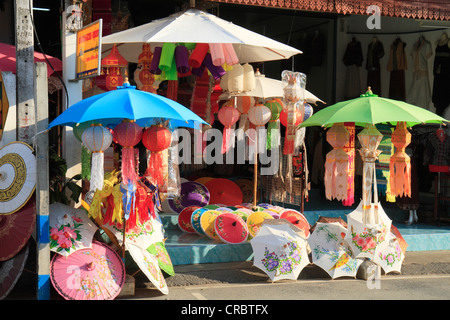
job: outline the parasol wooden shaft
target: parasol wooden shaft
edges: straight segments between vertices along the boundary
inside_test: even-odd
[[[253,206],[256,206],[257,204],[257,182],[258,172],[257,174],[258,166],[257,164],[258,154],[256,147],[255,148],[254,153],[254,181],[253,200]],[[256,145],[257,147],[257,135],[255,141],[255,147]]]

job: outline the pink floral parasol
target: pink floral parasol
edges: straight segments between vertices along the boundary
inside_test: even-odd
[[[50,275],[51,281],[57,292],[67,300],[113,300],[120,292],[125,282],[126,273],[124,264],[117,253],[105,244],[94,241],[91,249],[88,248],[79,250],[66,257],[59,255],[55,255],[51,262],[50,271]]]

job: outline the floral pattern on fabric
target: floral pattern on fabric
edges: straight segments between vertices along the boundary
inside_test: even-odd
[[[57,252],[65,251],[70,253],[71,249],[76,250],[77,248],[76,246],[77,242],[82,240],[81,232],[80,228],[83,224],[82,219],[74,215],[65,219],[64,223],[57,227],[50,228],[50,249],[57,248]]]
[[[290,239],[282,248],[282,252],[279,257],[275,252],[271,252],[267,247],[265,249],[264,258],[261,260],[268,272],[275,271],[277,275],[284,274],[288,274],[293,272],[294,268],[300,264],[302,258],[301,255],[301,248],[295,240]]]

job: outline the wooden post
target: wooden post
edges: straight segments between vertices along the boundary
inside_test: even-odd
[[[17,140],[22,141],[28,144],[32,145],[32,139],[36,133],[35,122],[34,87],[34,38],[33,27],[31,19],[33,0],[15,0],[15,7],[16,55],[16,77],[17,131]]]
[[[36,239],[37,245],[36,249],[37,255],[37,300],[50,300],[50,257],[49,234],[49,171],[48,148],[49,144],[47,131],[45,132],[48,126],[48,94],[47,67],[46,63],[41,62],[35,64],[35,79],[36,130],[38,134],[35,141],[37,175],[36,192],[36,207],[37,211],[36,230]]]

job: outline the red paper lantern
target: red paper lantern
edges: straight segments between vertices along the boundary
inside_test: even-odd
[[[295,111],[295,126],[301,125],[299,124],[302,123],[303,117],[301,110],[300,110],[296,108]],[[288,110],[284,109],[280,112],[279,119],[280,121],[283,126],[287,127],[287,111]]]
[[[230,147],[230,142],[231,128],[238,120],[240,116],[240,112],[233,106],[228,104],[223,106],[219,111],[218,116],[219,121],[224,125],[224,129],[222,147],[222,154],[226,153]]]
[[[164,169],[167,168],[167,159],[164,159],[162,151],[163,151],[169,147],[171,143],[171,132],[166,128],[161,125],[154,125],[144,131],[142,138],[142,141],[144,145],[151,153],[150,157],[149,157],[147,170],[145,174],[151,182],[155,185],[157,185],[160,190],[165,183],[164,174],[167,170]]]
[[[127,75],[126,68],[128,67],[128,63],[120,54],[117,48],[116,44],[114,44],[110,53],[106,57],[101,60],[102,74],[106,73],[105,84],[107,90],[115,90],[118,86],[122,86],[124,78],[122,74]]]
[[[114,132],[114,137],[121,146],[123,147],[122,152],[122,180],[124,184],[135,183],[137,179],[136,166],[134,150],[134,146],[141,140],[142,134],[142,129],[137,123],[132,120],[125,120],[115,127]]]

